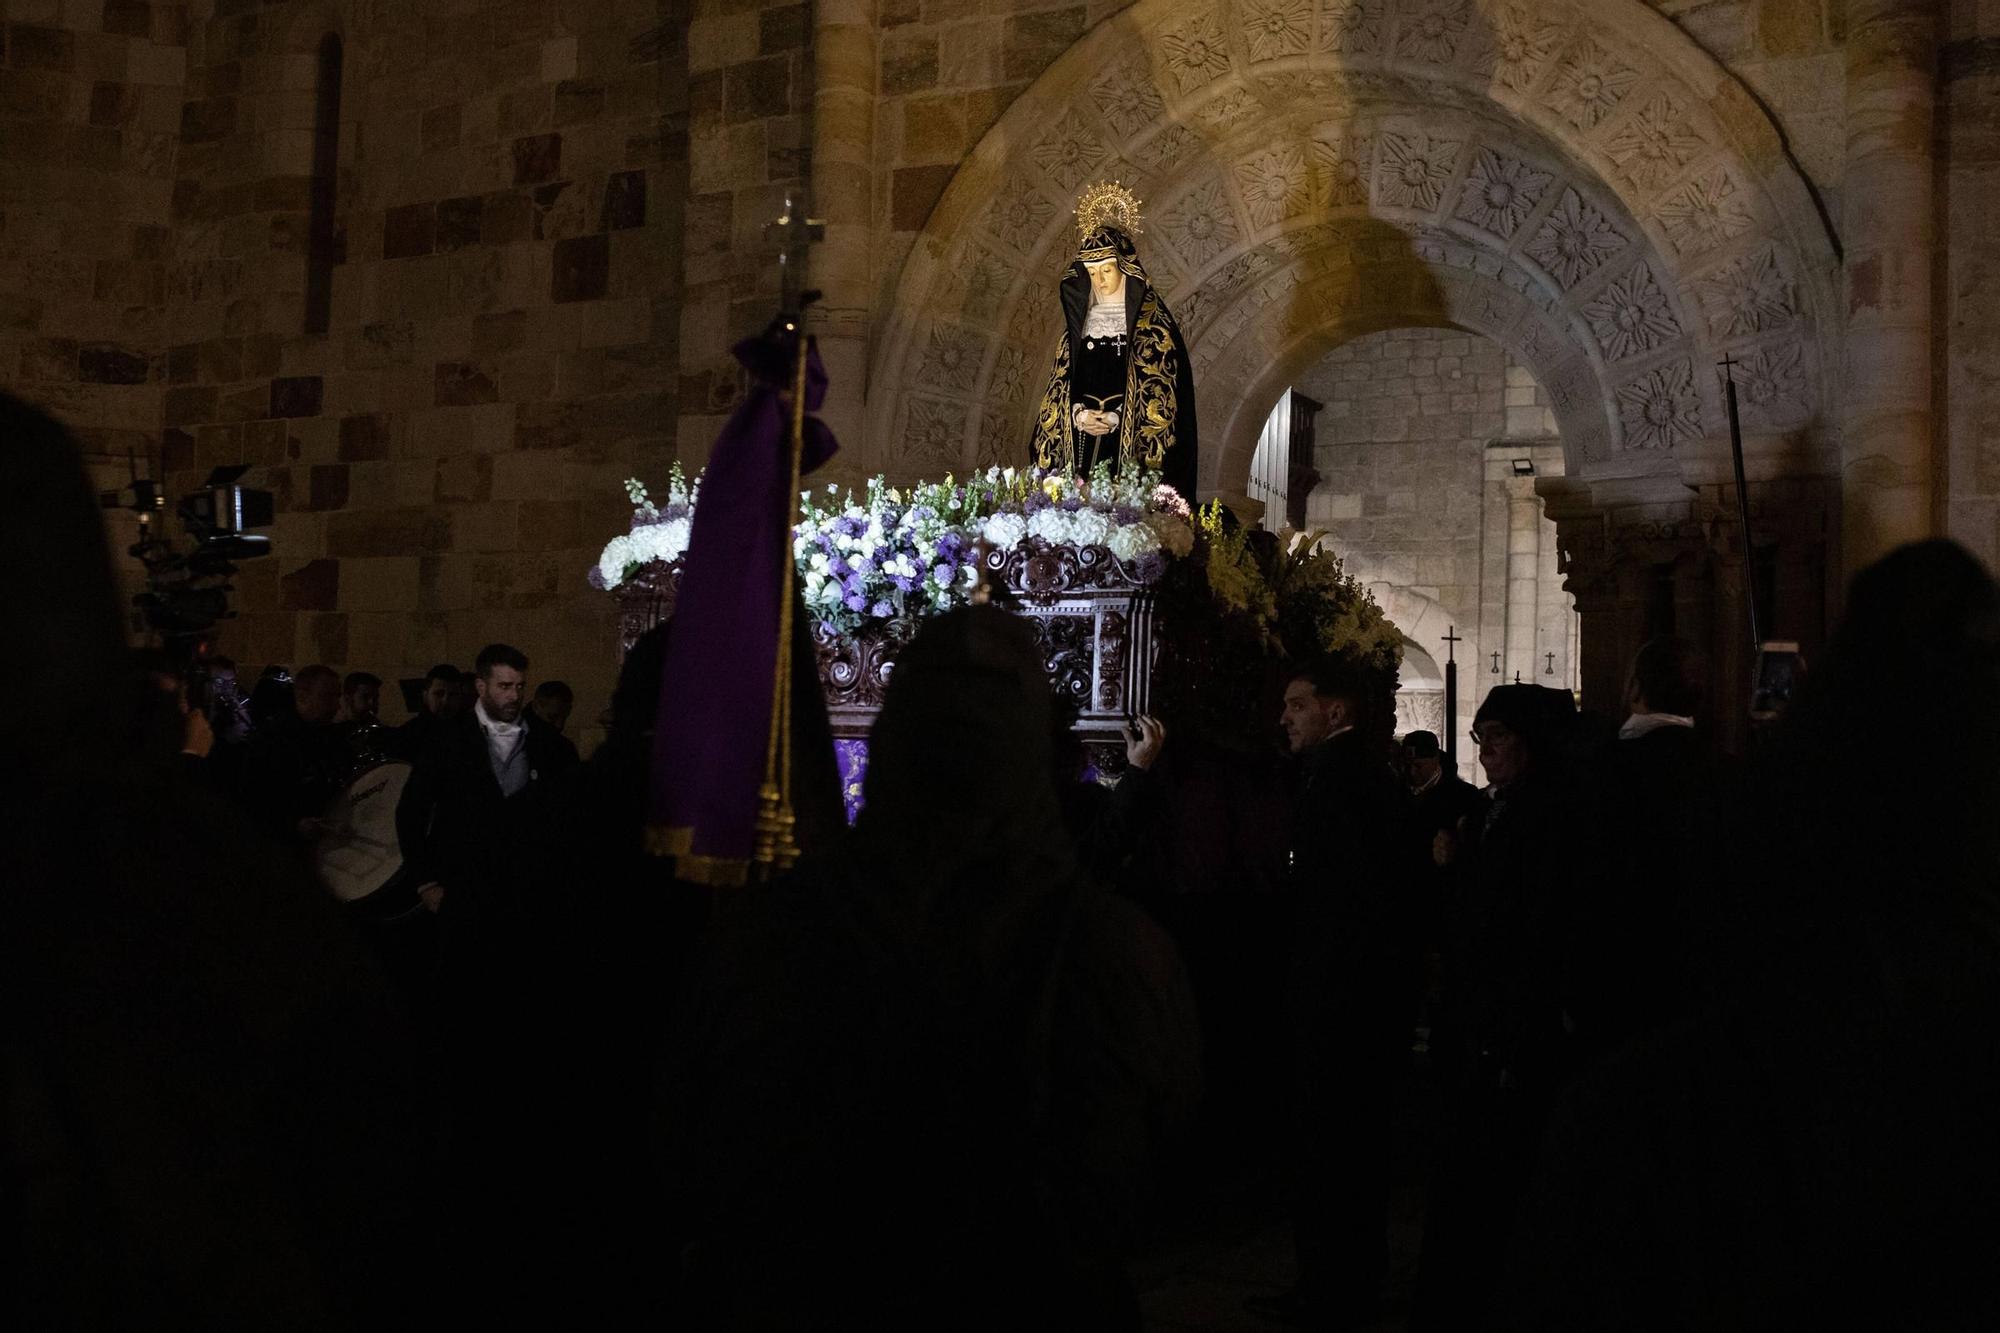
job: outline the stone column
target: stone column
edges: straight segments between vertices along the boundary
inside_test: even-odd
[[[1844,564],[1850,574],[1894,547],[1934,533],[1931,285],[1934,226],[1933,120],[1939,35],[1938,0],[1846,0],[1846,152],[1842,223],[1847,314],[1845,333],[1845,404],[1842,443]]]
[[[877,26],[874,0],[819,0],[813,42],[811,165],[814,214],[826,223],[824,240],[813,249],[808,282],[823,294],[811,321],[831,381],[822,414],[842,444],[842,459],[864,468],[871,459],[865,435],[865,407],[874,276],[872,261]]]
[[[1517,673],[1523,683],[1538,683],[1535,671],[1538,642],[1542,506],[1533,489],[1532,476],[1509,479],[1506,608],[1504,654],[1504,679],[1511,684]]]

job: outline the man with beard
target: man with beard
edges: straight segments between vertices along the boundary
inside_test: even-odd
[[[404,791],[396,818],[407,871],[422,885],[426,902],[440,912],[446,896],[457,895],[449,917],[495,924],[521,922],[527,911],[522,857],[546,841],[546,799],[553,785],[575,764],[575,752],[553,730],[525,716],[527,656],[507,644],[491,644],[479,653],[474,673],[476,702],[469,712],[439,719]]]
[[[446,1117],[446,1252],[454,1283],[467,1291],[496,1292],[536,1263],[537,1227],[545,1225],[553,1159],[533,1147],[550,1144],[555,1091],[542,1076],[554,1030],[549,959],[539,942],[544,905],[532,897],[552,880],[558,799],[577,760],[563,738],[525,712],[528,657],[508,644],[491,644],[476,658],[476,704],[458,716],[440,719],[407,782],[395,815],[406,875],[427,907],[439,914],[439,993]]]

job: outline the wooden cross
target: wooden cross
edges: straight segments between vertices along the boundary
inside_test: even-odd
[[[1544,673],[1554,675],[1553,666],[1553,661],[1554,653],[1551,651],[1544,654],[1547,660],[1547,665]]]
[[[1455,663],[1455,643],[1464,641],[1463,637],[1455,635],[1455,625],[1448,627],[1448,634],[1441,639],[1448,644],[1448,663]]]
[[[808,218],[805,203],[788,191],[781,216],[765,225],[766,237],[773,237],[781,273],[781,299],[783,313],[796,316],[807,305],[818,299],[820,293],[803,289],[808,249],[811,244],[824,238],[825,226],[823,220]]]
[[[1495,651],[1491,654],[1492,660],[1491,674],[1500,674],[1500,652]]]

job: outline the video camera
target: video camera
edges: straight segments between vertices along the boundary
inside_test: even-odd
[[[272,492],[240,486],[247,465],[214,469],[201,488],[181,499],[175,511],[194,544],[182,551],[154,523],[166,506],[166,494],[159,482],[135,478],[128,487],[100,495],[104,509],[129,509],[139,516],[142,537],[128,550],[147,570],[147,590],[133,598],[150,628],[160,635],[169,652],[178,658],[196,657],[200,641],[218,622],[233,617],[228,600],[238,562],[270,554],[270,538],[250,530],[271,525],[276,514]]]

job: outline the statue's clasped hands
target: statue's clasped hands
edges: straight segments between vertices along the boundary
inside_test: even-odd
[[[1073,421],[1078,429],[1094,437],[1102,437],[1117,430],[1122,419],[1120,412],[1109,410],[1096,410],[1078,406],[1073,410]]]

